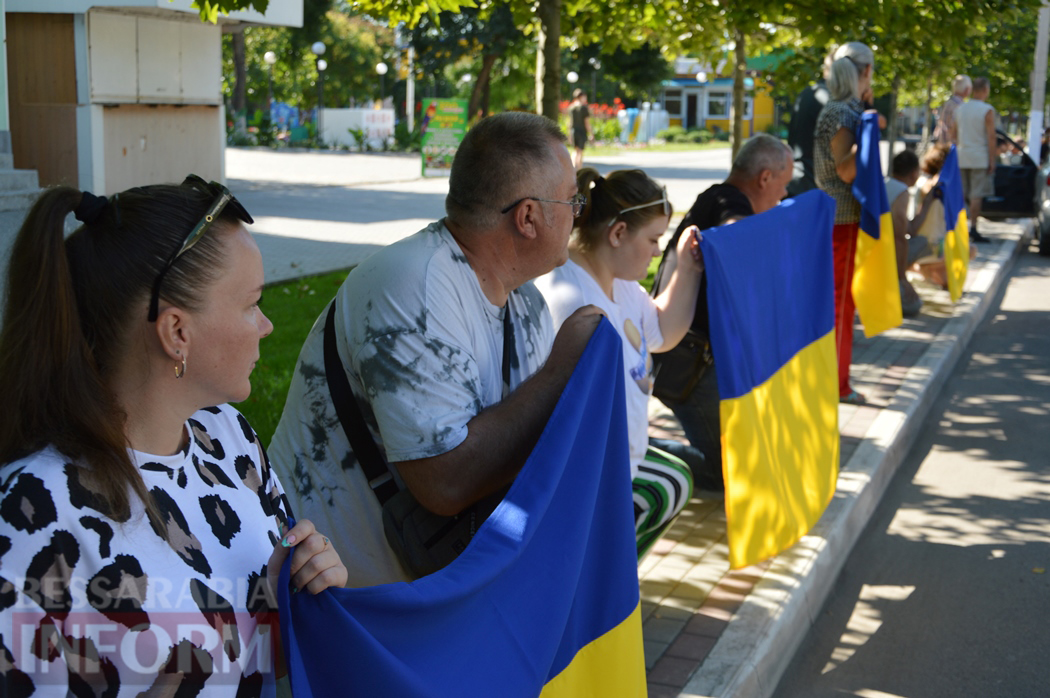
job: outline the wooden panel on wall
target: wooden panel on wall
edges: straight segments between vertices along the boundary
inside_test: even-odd
[[[138,41],[140,49],[138,53],[138,87],[140,100],[147,103],[181,101],[181,64],[180,53],[181,23],[161,18],[138,17]]]
[[[36,169],[41,185],[67,184],[77,186],[78,179],[76,117],[76,77],[73,14],[7,13],[7,35],[10,126],[15,168]]]
[[[105,155],[105,191],[107,195],[144,184],[168,182],[179,183],[190,173],[195,173],[207,180],[219,180],[222,175],[223,144],[225,135],[217,106],[135,105],[127,104],[104,108],[103,112]]]
[[[138,80],[137,59],[138,45],[137,22],[135,17],[121,14],[94,11],[88,14],[88,25],[91,84],[91,97],[93,101],[134,102],[138,97]]]
[[[180,41],[180,51],[182,98],[187,102],[217,104],[221,103],[222,67],[222,40],[219,28],[209,24],[197,22],[192,24],[185,23],[181,24]]]

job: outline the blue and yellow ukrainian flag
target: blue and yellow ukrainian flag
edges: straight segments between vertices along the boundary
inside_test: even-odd
[[[606,320],[595,332],[532,454],[502,503],[480,529],[466,550],[445,569],[416,581],[356,589],[331,589],[319,595],[288,594],[288,564],[283,570],[278,590],[282,641],[294,696],[436,697],[491,696],[566,698],[581,696],[646,696],[622,361],[622,339]]]
[[[942,192],[946,229],[944,241],[944,254],[949,292],[952,301],[956,302],[961,297],[970,259],[968,221],[956,148],[953,144],[942,168],[937,186]]]
[[[878,114],[867,113],[862,116],[857,135],[856,174],[851,190],[861,205],[861,217],[858,235],[852,291],[854,300],[866,337],[871,337],[901,324],[903,319],[892,220],[880,160]]]
[[[837,356],[835,347],[832,237],[835,203],[827,194],[814,189],[765,213],[704,233],[701,245],[708,281],[710,336],[718,382],[730,565],[735,569],[759,562],[794,544],[820,517],[835,490],[839,460]]]

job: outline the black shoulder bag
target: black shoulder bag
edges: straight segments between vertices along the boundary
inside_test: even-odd
[[[415,579],[440,570],[457,557],[466,547],[480,526],[502,500],[509,487],[485,498],[453,517],[437,516],[422,506],[407,488],[399,490],[385,459],[368,429],[358,404],[353,395],[337,350],[334,321],[335,305],[334,299],[328,311],[324,333],[324,356],[326,377],[335,410],[361,468],[381,507],[385,536],[405,571]],[[509,301],[504,316],[503,377],[505,392],[509,389],[510,361],[514,348]]]
[[[685,401],[689,397],[712,362],[712,357],[709,340],[705,334],[690,327],[685,336],[674,348],[665,352],[653,353],[654,372],[653,395],[662,401],[679,403]],[[651,294],[654,298],[662,291],[670,276],[666,266],[668,253],[674,241],[668,243],[654,280]]]

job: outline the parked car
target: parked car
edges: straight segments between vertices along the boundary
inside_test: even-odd
[[[1008,218],[1035,217],[1040,209],[1037,198],[1037,181],[1040,177],[1039,167],[1023,150],[1020,146],[1001,131],[997,131],[997,135],[1015,149],[1021,151],[1020,155],[1010,155],[1010,164],[998,163],[994,176],[994,194],[983,199],[981,215],[989,219],[1000,220]],[[1045,176],[1041,179],[1045,185]]]

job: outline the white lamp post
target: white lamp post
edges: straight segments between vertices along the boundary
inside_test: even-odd
[[[600,102],[597,95],[596,80],[598,71],[601,69],[601,63],[597,58],[593,56],[587,60],[592,69],[592,94],[588,96],[595,103]]]
[[[379,62],[375,67],[376,72],[380,78],[380,101],[382,104],[385,94],[385,76],[388,71],[388,66],[383,62]]]
[[[269,66],[269,100],[268,107],[271,111],[273,104],[274,70],[274,65],[278,59],[274,51],[266,51],[263,58],[265,63]]]
[[[324,72],[327,67],[327,62],[320,57],[327,51],[324,42],[318,41],[311,45],[311,52],[317,57],[316,64],[318,75],[318,95],[317,118],[317,140],[319,144],[323,142],[323,82]]]

